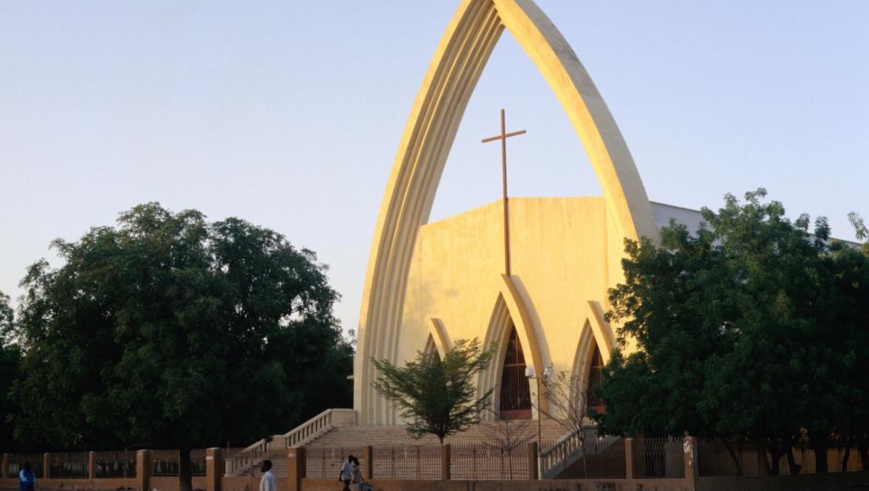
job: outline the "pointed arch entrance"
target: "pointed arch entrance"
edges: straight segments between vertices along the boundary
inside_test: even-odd
[[[605,412],[605,406],[601,398],[595,395],[595,391],[600,387],[603,369],[615,349],[616,341],[612,329],[605,319],[603,308],[598,302],[587,301],[588,314],[582,328],[574,362],[573,382],[574,386],[571,389],[581,401],[585,414],[590,415],[592,411]]]
[[[605,406],[602,398],[595,393],[601,386],[602,372],[604,364],[601,352],[595,342],[587,371],[586,402],[586,414],[601,413],[605,412]]]
[[[532,419],[531,393],[529,381],[525,374],[527,366],[523,348],[517,332],[511,320],[509,326],[510,333],[507,342],[506,351],[501,370],[501,379],[499,401],[499,415],[502,420]]]

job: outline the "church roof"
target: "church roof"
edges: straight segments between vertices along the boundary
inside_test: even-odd
[[[685,225],[690,234],[695,234],[703,221],[700,211],[662,203],[650,202],[658,229],[668,225],[672,218],[677,223]],[[848,240],[831,237],[830,239],[834,241],[839,241],[857,248],[861,247],[860,243]]]

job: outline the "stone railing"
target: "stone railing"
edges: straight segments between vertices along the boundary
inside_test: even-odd
[[[334,428],[344,426],[351,426],[356,424],[356,411],[352,409],[329,409],[310,419],[283,436],[286,442],[286,448],[303,446],[318,437]]]
[[[560,438],[550,447],[540,451],[540,475],[547,479],[553,478],[582,456],[582,449],[583,433],[581,429],[575,429]]]
[[[286,434],[274,436],[270,439],[261,439],[225,461],[225,471],[227,476],[239,476],[247,474],[263,459],[276,454],[285,454],[288,448],[303,446],[336,427],[356,425],[356,411],[352,409],[328,409],[298,426]]]
[[[595,427],[586,427],[573,430],[557,440],[551,447],[541,450],[540,455],[540,476],[544,479],[554,479],[574,463],[584,456],[590,453],[600,453],[607,449],[619,437],[611,437],[597,438]],[[596,444],[592,447],[586,446],[585,442],[594,438]]]

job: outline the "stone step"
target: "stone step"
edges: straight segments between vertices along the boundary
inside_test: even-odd
[[[439,443],[435,435],[425,435],[418,439],[412,438],[404,425],[385,426],[358,425],[335,428],[305,446],[309,448],[340,447],[357,447],[385,445],[435,445]],[[465,431],[446,437],[444,442],[453,445],[504,441],[508,438],[512,441],[533,442],[538,440],[538,426],[536,420],[520,420],[522,421],[498,422],[485,422],[471,427]],[[546,444],[553,442],[569,431],[556,421],[545,420],[540,423],[540,439]]]

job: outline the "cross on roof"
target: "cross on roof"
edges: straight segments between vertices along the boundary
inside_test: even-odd
[[[502,184],[504,224],[505,260],[505,274],[510,275],[511,271],[509,231],[509,212],[507,186],[507,169],[506,142],[507,138],[520,135],[525,134],[526,130],[521,130],[509,133],[506,133],[505,110],[501,109],[500,113],[501,119],[501,134],[499,135],[483,139],[482,143],[493,142],[491,141],[501,140],[502,160]]]

